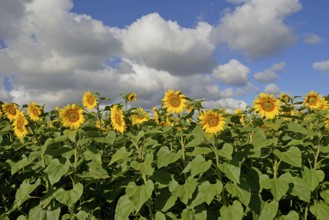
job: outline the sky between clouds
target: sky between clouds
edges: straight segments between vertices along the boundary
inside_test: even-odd
[[[134,105],[149,108],[155,105],[160,105],[165,91],[169,89],[180,90],[189,97],[199,99],[206,99],[205,106],[211,108],[225,107],[230,110],[252,104],[252,100],[261,92],[278,94],[286,92],[292,95],[304,95],[312,89],[326,95],[329,93],[327,87],[329,74],[329,34],[324,22],[329,19],[328,11],[329,3],[325,0],[314,1],[300,0],[256,0],[186,1],[188,0],[158,2],[143,0],[134,3],[126,0],[120,2],[100,0],[91,1],[67,0],[0,0],[0,79],[2,83],[0,90],[0,100],[7,102],[11,101],[21,104],[27,104],[31,101],[46,105],[48,109],[72,103],[81,103],[82,93],[88,90],[96,92],[115,100],[123,93],[133,91],[137,93],[138,100]]]

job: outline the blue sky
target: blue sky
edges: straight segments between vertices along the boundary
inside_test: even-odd
[[[0,100],[25,104],[34,101],[52,108],[70,103],[80,103],[83,92],[87,90],[96,91],[112,99],[117,99],[121,93],[136,91],[139,99],[134,105],[149,108],[154,105],[159,105],[166,89],[180,90],[189,97],[208,100],[203,104],[209,108],[225,107],[230,110],[252,104],[252,100],[261,92],[271,93],[278,95],[283,92],[293,95],[303,96],[312,89],[323,95],[329,94],[327,85],[329,81],[329,31],[325,24],[329,19],[329,1],[325,0],[310,1],[306,0],[202,0],[169,0],[165,1],[147,0],[122,0],[118,1],[98,0],[89,1],[75,0],[1,0],[0,5],[0,91]]]

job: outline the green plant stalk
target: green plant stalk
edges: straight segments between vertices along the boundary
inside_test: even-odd
[[[308,212],[309,204],[307,204],[307,206],[305,208],[304,214],[304,218],[302,219],[307,220]]]
[[[75,143],[74,146],[74,172],[73,176],[74,174],[73,180],[73,184],[77,183],[76,182],[76,178],[77,166],[79,154],[78,156],[78,150],[77,143]]]
[[[320,153],[320,147],[321,149],[320,143],[321,137],[319,137],[318,144],[317,145],[317,149],[314,161],[313,169],[316,170],[317,164],[318,162],[318,158]]]
[[[222,172],[219,168],[219,155],[217,153],[216,148],[215,146],[211,144],[211,147],[215,155],[216,167],[216,173],[220,182],[222,182]],[[224,192],[224,191],[223,189],[222,194],[223,203],[226,204],[226,200]]]

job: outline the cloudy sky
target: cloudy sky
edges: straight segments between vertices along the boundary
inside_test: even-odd
[[[211,108],[225,107],[229,109],[251,105],[254,98],[261,92],[279,94],[283,92],[293,95],[303,96],[312,89],[324,95],[329,94],[329,31],[326,24],[329,19],[329,0],[202,0],[168,0],[164,1],[146,0],[122,0],[118,1],[98,0],[0,0],[0,100],[7,102],[13,101],[21,105],[34,101],[40,104],[44,104],[50,109],[57,105],[62,106],[70,103],[80,103],[83,92],[88,90],[100,93],[113,100],[118,100],[120,94],[132,91],[137,92],[138,100],[134,105],[149,108],[154,105],[160,105],[165,91],[169,89],[180,90],[189,97],[199,99],[206,99],[205,106]]]

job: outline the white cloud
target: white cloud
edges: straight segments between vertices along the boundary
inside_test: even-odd
[[[301,9],[301,4],[296,0],[277,0],[273,1],[269,0],[248,0],[242,6],[237,6],[233,12],[227,12],[214,32],[214,40],[219,43],[226,43],[232,50],[236,50],[241,52],[250,58],[255,59],[274,55],[278,53],[282,50],[293,45],[295,41],[295,37],[291,28],[284,23],[285,18],[291,14]]]
[[[248,79],[248,74],[250,73],[250,69],[246,66],[240,63],[238,60],[232,59],[226,64],[220,65],[216,68],[213,71],[213,75],[219,79],[222,82],[233,85],[245,85]]]
[[[225,0],[228,2],[236,4],[240,4],[245,2],[249,0]]]
[[[305,43],[312,44],[317,44],[322,42],[323,40],[322,38],[315,34],[307,34],[309,35],[305,35],[303,40]]]
[[[124,54],[130,59],[142,64],[145,64],[151,66],[160,70],[164,70],[177,75],[189,75],[201,72],[206,72],[211,70],[215,64],[215,61],[213,55],[215,51],[215,45],[210,42],[209,38],[212,28],[209,24],[200,21],[195,29],[181,27],[177,22],[164,20],[159,14],[154,13],[152,14],[146,15],[139,19],[122,32],[122,39]]]
[[[313,69],[320,72],[329,73],[329,60],[324,61],[326,60],[322,61],[321,61],[313,63]]]
[[[281,91],[277,86],[277,85],[273,83],[268,85],[264,88],[264,92],[270,94],[278,95],[282,92]]]
[[[280,62],[280,63],[275,64],[269,68],[264,70],[260,72],[258,72],[254,74],[254,78],[258,81],[262,83],[271,82],[275,81],[277,78],[277,74],[281,71],[282,71],[285,66],[285,64],[284,62]]]
[[[244,101],[231,98],[227,98],[225,99],[221,99],[214,101],[205,101],[203,104],[204,107],[208,109],[224,108],[229,112],[233,113],[234,110],[238,108],[243,109],[245,109],[247,105],[248,104]]]

